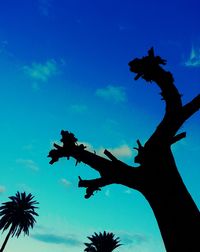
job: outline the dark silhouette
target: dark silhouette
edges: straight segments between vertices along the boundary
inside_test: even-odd
[[[0,208],[0,217],[1,215],[0,224],[0,230],[3,230],[3,232],[9,228],[9,231],[2,246],[0,250],[0,252],[3,252],[4,249],[10,236],[15,236],[18,238],[22,231],[23,233],[24,231],[24,235],[29,235],[29,227],[33,228],[35,222],[36,222],[33,216],[38,216],[38,214],[34,211],[37,207],[33,205],[38,204],[38,202],[34,200],[31,200],[35,197],[30,194],[26,195],[26,193],[25,192],[21,193],[17,192],[15,196],[12,196],[8,198],[12,201],[10,201],[2,203],[2,205]]]
[[[161,90],[161,95],[166,104],[165,115],[153,133],[144,145],[137,141],[138,147],[134,148],[138,151],[134,161],[140,165],[137,167],[130,166],[120,161],[107,150],[104,153],[108,159],[101,157],[82,148],[80,148],[73,134],[66,131],[61,131],[63,146],[54,145],[55,148],[49,152],[50,164],[52,164],[62,157],[71,157],[90,166],[92,168],[99,172],[100,178],[89,180],[84,180],[79,177],[79,187],[86,187],[86,198],[92,196],[94,192],[104,186],[111,184],[121,184],[133,189],[140,191],[148,201],[154,213],[167,251],[172,252],[200,251],[200,216],[199,211],[183,182],[176,165],[170,146],[186,136],[186,132],[178,133],[183,123],[199,110],[200,106],[200,93],[191,101],[184,105],[182,105],[181,97],[174,83],[173,77],[171,73],[163,69],[160,65],[165,65],[166,61],[155,55],[152,47],[146,56],[139,59],[137,58],[129,63],[130,71],[136,74],[135,80],[141,77],[150,84],[153,80]]]
[[[115,238],[113,233],[111,233],[104,231],[102,234],[101,231],[98,235],[95,231],[94,235],[87,237],[91,242],[89,243],[83,243],[86,245],[85,252],[111,252],[118,247],[122,245],[118,242],[120,242],[119,237]]]

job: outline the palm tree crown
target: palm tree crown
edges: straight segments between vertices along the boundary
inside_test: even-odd
[[[120,243],[119,237],[115,238],[114,239],[114,235],[111,231],[111,233],[106,233],[105,230],[102,234],[101,231],[98,235],[96,232],[90,237],[86,237],[92,242],[90,243],[83,243],[86,245],[85,252],[109,252],[113,251],[116,248],[120,246],[119,241]]]
[[[24,235],[29,235],[29,227],[33,228],[35,222],[36,222],[33,216],[38,216],[34,209],[39,208],[33,205],[38,204],[38,202],[32,199],[34,198],[30,192],[27,196],[25,192],[21,193],[17,192],[15,196],[12,196],[8,198],[12,201],[10,201],[2,203],[2,205],[0,208],[0,217],[1,215],[0,224],[0,230],[3,230],[3,232],[9,228],[10,226],[10,232],[9,230],[10,235],[19,237],[22,231],[23,233],[24,231]]]

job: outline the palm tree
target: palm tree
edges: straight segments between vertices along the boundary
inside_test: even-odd
[[[29,227],[33,228],[35,222],[36,222],[33,216],[38,216],[34,209],[39,208],[33,205],[38,204],[38,202],[32,199],[34,198],[30,192],[27,196],[25,192],[21,193],[17,192],[15,196],[11,196],[8,198],[12,201],[5,202],[1,204],[3,205],[0,208],[0,217],[1,215],[0,224],[0,228],[3,232],[9,228],[9,231],[2,246],[0,250],[0,252],[3,252],[4,249],[10,236],[15,236],[18,238],[22,231],[23,233],[24,231],[24,235],[29,235]]]
[[[105,230],[102,234],[101,231],[98,235],[96,232],[90,237],[86,237],[92,242],[90,243],[83,243],[86,245],[85,252],[111,252],[116,248],[120,246],[119,241],[120,243],[119,237],[115,238],[114,239],[114,235],[111,231],[111,233],[107,232],[106,234]]]

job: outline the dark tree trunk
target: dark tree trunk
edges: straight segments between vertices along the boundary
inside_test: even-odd
[[[182,182],[179,183],[175,187],[168,184],[171,188],[169,191],[161,188],[156,188],[161,192],[156,194],[154,191],[146,194],[146,198],[151,206],[153,210],[155,216],[165,245],[166,251],[173,252],[187,252],[198,251],[200,248],[199,240],[200,236],[199,232],[200,228],[199,221],[199,214],[198,210],[193,203],[190,198],[187,191],[183,187]],[[174,190],[178,185],[180,194],[176,193]],[[182,189],[179,188],[182,187]]]
[[[149,203],[154,213],[165,245],[166,251],[173,252],[191,252],[200,250],[200,245],[199,241],[200,237],[200,216],[199,211],[192,198],[185,186],[178,172],[170,150],[168,155],[160,153],[162,161],[158,163],[153,162],[154,167],[153,172],[149,165],[145,170],[151,169],[149,173],[144,176],[150,182],[147,182],[145,187],[143,187],[142,192]]]

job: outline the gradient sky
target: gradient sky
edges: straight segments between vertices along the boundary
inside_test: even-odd
[[[138,138],[143,143],[148,139],[163,116],[164,104],[159,95],[159,89],[153,84],[146,84],[143,80],[133,81],[134,75],[129,72],[128,62],[134,58],[144,56],[153,45],[156,53],[166,59],[168,63],[165,68],[173,73],[177,86],[183,95],[183,102],[187,102],[200,92],[200,17],[199,13],[200,5],[199,0],[167,0],[138,1],[128,0],[83,0],[0,0],[0,130],[1,154],[0,203],[4,202],[18,191],[31,192],[40,203],[37,222],[29,237],[11,238],[5,251],[51,252],[55,250],[59,252],[79,252],[84,250],[83,243],[88,241],[86,237],[94,232],[110,231],[118,235],[124,245],[115,250],[125,252],[161,252],[165,251],[158,227],[150,207],[141,194],[125,187],[114,185],[105,187],[93,197],[88,200],[84,199],[85,190],[77,188],[79,174],[83,178],[96,178],[99,174],[82,164],[75,167],[75,160],[62,160],[50,167],[47,155],[52,146],[52,142],[60,140],[60,131],[64,129],[75,133],[80,142],[86,143],[89,148],[100,153],[104,148],[108,148],[123,161],[133,165],[135,153],[133,149]],[[200,208],[199,157],[200,145],[199,114],[195,114],[181,129],[187,131],[187,138],[177,143],[173,148],[179,170],[188,189],[196,203]],[[0,238],[2,244],[5,233]]]

